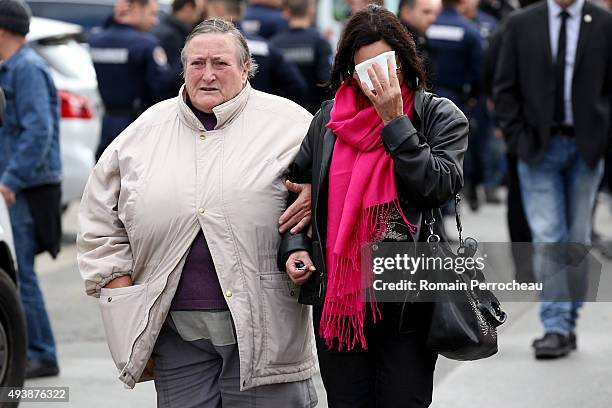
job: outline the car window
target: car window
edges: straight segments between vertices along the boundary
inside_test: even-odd
[[[101,26],[104,22],[113,12],[113,4],[106,5],[92,4],[81,4],[69,2],[65,3],[52,1],[47,2],[28,2],[34,16],[59,20],[80,25],[87,30],[97,26]]]
[[[76,2],[44,1],[27,1],[30,6],[33,16],[59,20],[80,25],[87,31],[91,31],[93,28],[100,27],[104,24],[105,20],[111,16],[113,12],[114,2],[109,2],[109,4],[80,4]],[[166,3],[159,3],[160,18],[171,11],[170,5]]]
[[[32,44],[33,48],[46,60],[49,65],[61,74],[67,77],[76,78],[95,78],[95,72],[87,48],[83,45],[77,42],[77,37],[73,36],[64,37],[50,38],[40,40]]]

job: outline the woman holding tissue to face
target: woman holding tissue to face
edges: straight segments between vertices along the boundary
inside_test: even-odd
[[[430,305],[423,303],[399,303],[365,302],[360,265],[360,248],[362,244],[380,241],[422,241],[428,234],[423,224],[425,217],[433,209],[435,218],[442,220],[438,208],[455,195],[463,185],[462,162],[468,139],[468,121],[458,108],[449,100],[424,92],[424,68],[413,41],[396,16],[382,7],[371,5],[354,15],[346,25],[332,70],[331,85],[335,92],[335,100],[325,102],[314,118],[293,165],[292,181],[312,184],[312,239],[306,233],[284,234],[278,260],[295,283],[301,285],[300,302],[312,305],[319,363],[330,407],[427,407],[431,403],[436,353],[427,349],[425,343]],[[356,73],[372,59],[379,60],[365,71],[373,89]],[[381,54],[391,52],[396,57],[385,60]]]

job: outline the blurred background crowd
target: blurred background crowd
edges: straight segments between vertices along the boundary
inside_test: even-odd
[[[221,17],[233,21],[247,37],[248,44],[259,69],[251,83],[254,88],[291,99],[315,114],[322,101],[333,97],[324,85],[328,81],[335,50],[343,25],[352,14],[370,3],[377,3],[396,13],[413,37],[427,65],[430,91],[453,100],[469,118],[471,126],[469,149],[465,162],[465,186],[463,193],[471,209],[477,212],[482,204],[500,205],[505,198],[508,202],[508,220],[512,241],[529,242],[530,236],[521,203],[516,171],[516,153],[506,147],[503,135],[496,123],[493,89],[505,21],[514,10],[528,6],[534,1],[497,0],[152,0],[27,0],[33,15],[28,41],[49,64],[61,99],[60,131],[63,165],[63,201],[65,205],[79,198],[93,164],[107,145],[143,111],[156,102],[176,95],[182,83],[181,47],[190,30],[206,17]],[[610,190],[612,158],[607,158],[606,171],[600,188]],[[593,243],[600,246],[605,254],[612,257],[612,251],[594,230]],[[600,0],[600,7],[612,8],[611,0]],[[508,195],[500,194],[500,186],[508,186]]]

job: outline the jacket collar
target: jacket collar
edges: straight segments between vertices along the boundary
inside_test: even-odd
[[[222,129],[228,126],[244,109],[251,93],[251,87],[248,81],[245,86],[237,96],[226,102],[213,108],[213,112],[217,120],[217,123],[214,130]],[[200,131],[205,131],[204,127],[186,103],[186,92],[184,83],[180,90],[177,100],[179,107],[179,116],[182,121],[191,128]]]

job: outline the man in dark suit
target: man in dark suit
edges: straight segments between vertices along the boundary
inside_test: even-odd
[[[540,315],[545,331],[545,336],[533,342],[536,358],[553,358],[565,356],[576,347],[575,327],[586,285],[585,264],[569,258],[569,252],[559,249],[570,243],[590,245],[592,210],[603,170],[603,157],[610,144],[612,112],[612,14],[584,0],[546,0],[512,14],[505,27],[494,87],[494,94],[497,118],[510,147],[519,154],[518,170],[522,196],[535,247],[534,268],[536,276],[544,285]]]

